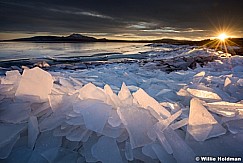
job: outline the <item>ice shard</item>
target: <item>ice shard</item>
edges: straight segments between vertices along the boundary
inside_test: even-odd
[[[193,98],[190,103],[190,111],[188,123],[187,131],[193,136],[195,140],[199,141],[203,141],[207,139],[209,136],[210,132],[212,132],[213,126],[214,125],[219,125],[217,121],[215,119],[207,110],[202,104],[202,101],[198,100],[200,99]],[[216,132],[220,132],[217,134],[219,134],[223,131],[222,130],[214,131]],[[222,132],[225,133],[225,132],[226,131]],[[218,135],[215,133],[214,133],[214,134]]]
[[[120,108],[118,109],[118,113],[129,134],[130,141],[132,148],[132,149],[143,146],[152,142],[152,140],[148,137],[147,133],[150,129],[157,121],[149,112],[149,111],[145,109],[132,106],[131,107],[125,108]]]
[[[37,67],[35,67],[35,68],[27,70],[24,70],[23,74],[21,78],[20,82],[15,95],[19,98],[24,99],[25,99],[32,96],[37,96],[41,101],[45,100],[44,101],[48,99],[48,95],[52,92],[51,91],[53,84],[53,80],[51,75],[47,72]]]
[[[107,97],[104,91],[100,89],[97,88],[94,84],[90,83],[88,83],[79,90],[80,95],[79,96],[83,99],[95,99],[100,100],[106,102]]]
[[[120,152],[115,139],[104,136],[101,136],[98,141],[92,148],[92,153],[94,157],[98,160],[102,162],[110,163],[114,163],[114,162],[118,163],[122,163],[122,159],[120,153]]]
[[[218,95],[216,93],[204,90],[195,89],[187,88],[187,90],[188,92],[196,97],[205,99],[220,100],[221,100],[221,97]]]
[[[144,90],[140,88],[137,92],[133,93],[133,97],[138,101],[139,105],[140,105],[145,108],[150,107],[154,109],[161,117],[162,115],[162,118],[166,118],[170,116],[171,115],[169,111],[167,110],[162,106],[153,98],[147,94]]]
[[[80,113],[82,114],[86,128],[87,128],[93,131],[101,133],[108,119],[112,108],[111,106],[106,104],[101,101],[97,100],[87,99],[88,100],[83,100],[75,104],[74,104],[73,108],[75,112]]]
[[[30,116],[28,122],[28,147],[32,149],[33,149],[34,146],[38,135],[39,134],[38,121],[36,117],[34,116]]]

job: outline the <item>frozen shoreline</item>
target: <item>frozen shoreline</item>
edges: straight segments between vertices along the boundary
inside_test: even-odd
[[[92,69],[54,69],[46,72],[38,68],[27,70],[22,76],[16,71],[8,72],[6,77],[0,77],[0,132],[5,134],[0,137],[0,157],[6,161],[13,162],[21,158],[23,162],[38,160],[45,162],[57,162],[62,161],[77,162],[94,162],[98,161],[107,162],[125,162],[129,161],[160,162],[193,162],[196,156],[219,156],[242,157],[243,129],[243,57],[235,56],[228,58],[214,58],[214,62],[210,62],[201,67],[198,59],[213,57],[218,54],[206,49],[191,50],[187,48],[171,52],[172,59],[162,53],[153,54],[152,61],[148,59],[146,62],[118,63],[99,65]],[[176,72],[167,73],[168,66],[172,68],[181,67]],[[166,58],[166,65],[161,63]],[[192,62],[195,69],[190,69]]]

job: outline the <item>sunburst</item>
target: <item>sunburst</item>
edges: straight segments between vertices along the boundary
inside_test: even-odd
[[[207,43],[202,46],[204,46],[215,49],[215,50],[222,51],[226,53],[230,53],[235,54],[234,49],[233,50],[232,46],[238,46],[237,44],[232,41],[231,42],[231,38],[232,38],[230,34],[229,33],[231,32],[219,31],[221,32],[217,32],[217,36],[215,37],[213,37],[213,39]]]
[[[224,41],[223,42],[228,38],[227,34],[223,33],[222,33],[217,37],[220,41]]]

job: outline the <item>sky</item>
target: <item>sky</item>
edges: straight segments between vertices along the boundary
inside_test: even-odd
[[[223,31],[232,37],[243,37],[243,0],[151,0],[20,0],[0,0],[0,40],[34,36],[39,35],[53,35],[62,36],[69,35],[73,33],[77,33],[98,38],[118,39],[129,40],[144,40],[168,38],[177,39],[183,39],[198,40],[215,37]]]

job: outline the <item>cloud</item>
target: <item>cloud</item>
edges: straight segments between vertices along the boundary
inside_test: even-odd
[[[142,37],[145,39],[150,36],[156,37],[193,37],[210,36],[217,26],[232,26],[231,30],[238,35],[243,36],[242,28],[243,24],[243,13],[242,11],[243,1],[235,0],[230,1],[226,0],[175,0],[166,1],[160,0],[153,0],[149,1],[145,0],[101,0],[81,0],[57,0],[34,0],[0,0],[0,18],[1,22],[0,29],[0,33],[5,33],[9,32],[16,33],[35,33],[39,32],[55,34],[67,34],[75,32],[80,33],[106,33],[111,36],[124,36],[121,34],[131,34],[130,37]]]
[[[75,8],[73,12],[73,10],[63,10],[51,8],[49,9],[47,9],[54,12],[58,12],[66,14],[81,15],[95,17],[105,19],[113,19],[111,16],[103,15],[99,13],[91,11],[75,11]]]

